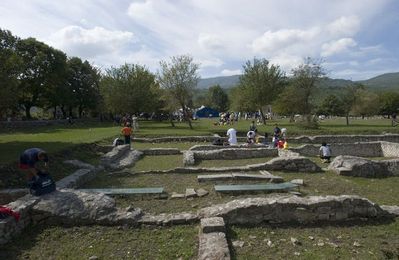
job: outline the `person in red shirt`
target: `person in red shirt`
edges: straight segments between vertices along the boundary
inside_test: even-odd
[[[121,132],[125,139],[125,144],[129,144],[129,145],[131,144],[131,140],[132,130],[130,123],[128,123],[130,122],[126,123],[126,126],[122,128]]]

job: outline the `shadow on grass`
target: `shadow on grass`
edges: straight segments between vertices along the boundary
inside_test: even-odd
[[[0,143],[0,188],[25,188],[26,184],[25,173],[18,168],[20,154],[26,149],[36,147],[40,148],[48,152],[49,156],[49,172],[56,182],[57,181],[70,174],[77,168],[63,163],[64,160],[69,160],[76,159],[93,164],[98,164],[100,156],[109,149],[95,144],[77,144],[65,142],[8,142],[6,143]]]

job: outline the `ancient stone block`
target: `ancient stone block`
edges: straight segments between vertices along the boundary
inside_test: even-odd
[[[211,218],[202,218],[200,227],[202,233],[221,232],[225,232],[225,224],[223,218],[219,217],[213,217]]]

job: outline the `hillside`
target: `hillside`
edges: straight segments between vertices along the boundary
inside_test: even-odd
[[[399,90],[399,72],[394,73],[388,73],[377,76],[367,80],[358,81],[354,81],[342,79],[335,79],[327,78],[323,80],[320,84],[322,88],[338,88],[346,86],[353,83],[359,83],[363,84],[369,88],[373,90]],[[235,75],[233,76],[222,76],[218,77],[201,79],[199,82],[198,87],[201,89],[206,89],[214,85],[219,85],[226,90],[235,86],[239,83],[239,79],[240,75]]]
[[[367,86],[368,87],[372,88],[385,89],[383,90],[390,89],[399,89],[399,72],[395,72],[397,73],[388,73],[377,76],[367,80],[361,81],[357,81]]]
[[[234,75],[232,76],[224,76],[209,78],[201,79],[198,84],[198,87],[202,89],[206,89],[210,87],[215,85],[219,85],[223,88],[225,89],[234,87],[235,86],[238,84],[240,75]]]

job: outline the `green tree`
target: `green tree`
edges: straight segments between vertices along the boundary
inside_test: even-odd
[[[345,87],[342,93],[343,108],[344,114],[346,118],[346,124],[348,127],[349,123],[349,117],[357,100],[357,95],[359,90],[363,90],[365,89],[364,85],[363,85],[359,83],[354,83],[356,84],[349,85]]]
[[[276,99],[278,95],[282,90],[285,84],[284,75],[279,66],[274,65],[270,65],[269,61],[265,59],[260,59],[254,58],[253,62],[249,61],[243,66],[244,74],[240,78],[239,89],[244,98],[249,101],[250,109],[251,111],[259,110],[264,124],[267,123],[266,122],[263,110],[266,106],[271,105]]]
[[[386,92],[380,93],[379,98],[379,102],[380,106],[379,110],[379,114],[383,115],[387,115],[389,116],[393,114],[394,113],[398,113],[399,111],[399,94],[398,92],[388,91],[390,92]]]
[[[114,113],[132,113],[137,114],[141,112],[151,112],[158,109],[160,102],[160,93],[158,85],[155,81],[155,75],[150,72],[147,68],[140,65],[130,64],[126,64],[117,68],[113,67],[107,70],[101,81],[101,93],[104,99],[106,105],[109,110]]]
[[[17,108],[18,104],[18,95],[19,97],[18,88],[18,77],[21,72],[20,68],[21,66],[21,61],[16,52],[16,47],[19,40],[17,37],[13,36],[10,31],[0,29],[0,118],[6,115],[6,113]]]
[[[227,111],[229,107],[229,101],[227,93],[219,86],[221,85],[214,85],[216,86],[212,86],[208,89],[207,96],[207,101],[206,105],[211,107],[221,112],[223,111]]]
[[[312,60],[311,58],[307,58],[304,63],[300,65],[292,71],[293,74],[292,81],[297,97],[296,99],[297,103],[293,104],[298,107],[298,112],[303,115],[306,119],[307,126],[311,126],[312,124],[311,116],[315,107],[314,100],[313,98],[318,89],[318,82],[325,74],[320,62]]]
[[[166,90],[166,95],[168,95],[167,101],[173,103],[177,103],[182,110],[184,119],[188,122],[190,129],[193,129],[191,122],[189,112],[189,106],[192,101],[194,91],[197,86],[198,81],[200,77],[198,73],[199,64],[194,63],[193,58],[188,55],[177,56],[171,57],[171,61],[167,62],[165,61],[161,61],[160,64],[161,69],[157,76],[158,81],[161,87]]]
[[[329,116],[339,116],[344,115],[344,107],[341,99],[339,98],[335,95],[331,94],[332,95],[329,95],[323,100],[318,109],[319,113],[319,114],[323,114]]]
[[[287,86],[289,87],[284,88],[284,89],[279,95],[275,102],[274,101],[273,108],[274,112],[275,112],[281,115],[285,115],[290,117],[290,122],[294,122],[294,115],[300,113],[300,109],[295,105],[300,102],[301,102],[300,96],[298,96],[297,91],[297,89],[292,85]]]
[[[365,89],[358,89],[356,95],[356,100],[352,109],[355,115],[359,115],[363,118],[366,116],[370,116],[377,115],[379,112],[379,98],[377,94],[372,92]]]
[[[58,84],[59,73],[63,71],[64,66],[62,61],[66,61],[66,54],[32,38],[27,38],[18,42],[17,47],[17,52],[22,60],[22,72],[19,77],[20,84],[19,85],[21,93],[19,97],[19,104],[23,106],[27,119],[31,118],[30,109],[34,106],[43,106],[46,102],[46,95],[48,91],[48,88],[54,87],[54,84]]]

